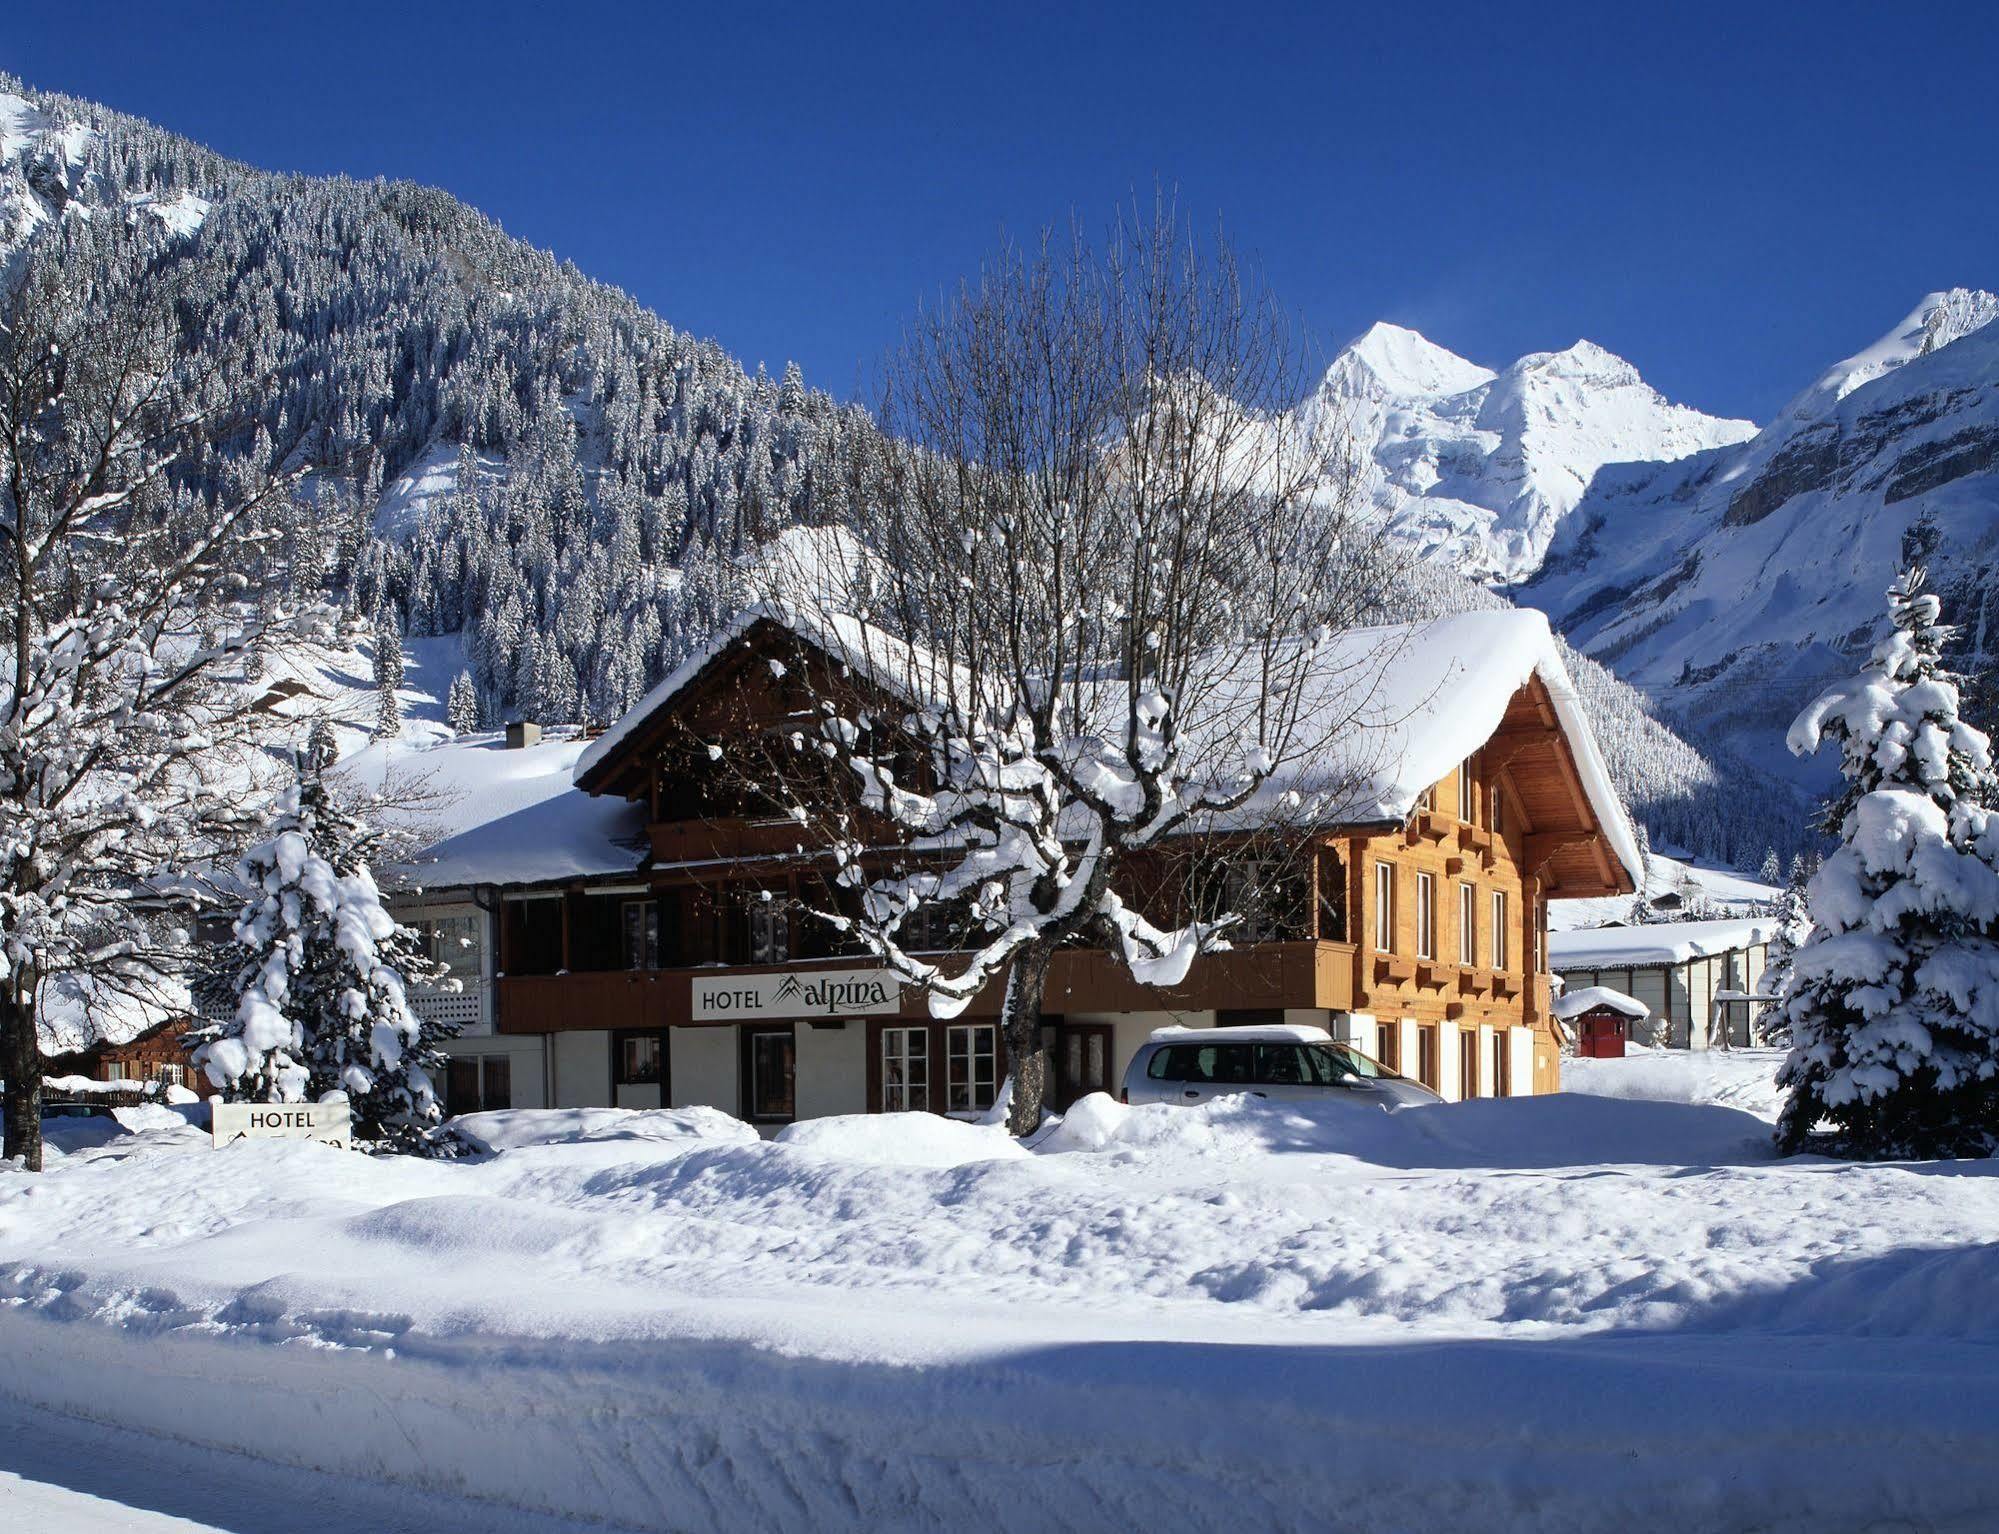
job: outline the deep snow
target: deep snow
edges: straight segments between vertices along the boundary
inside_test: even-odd
[[[706,1115],[502,1115],[476,1127],[509,1149],[466,1163],[376,1160],[300,1142],[210,1148],[191,1123],[91,1135],[42,1178],[0,1177],[0,1347],[23,1365],[7,1377],[43,1404],[319,1469],[672,1528],[1495,1528],[1848,1528],[1891,1517],[1971,1529],[1999,1499],[1999,1323],[1984,1298],[1999,1275],[1999,1185],[1993,1166],[1853,1166],[1772,1158],[1766,1119],[1724,1106],[1577,1093],[1382,1114],[1228,1100],[1188,1111],[1086,1100],[1027,1154],[994,1129],[920,1117],[825,1121],[770,1144]]]

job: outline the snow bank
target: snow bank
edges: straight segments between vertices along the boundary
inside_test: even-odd
[[[525,1147],[574,1144],[612,1140],[745,1142],[759,1139],[754,1129],[743,1121],[713,1108],[699,1106],[680,1109],[640,1110],[601,1108],[491,1110],[457,1116],[449,1122],[450,1129],[477,1149],[493,1153]]]
[[[1650,1048],[1633,1043],[1623,1058],[1567,1058],[1562,1063],[1562,1083],[1566,1093],[1621,1099],[1718,1106],[1742,1110],[1773,1123],[1786,1095],[1775,1086],[1775,1075],[1786,1054],[1782,1049],[1743,1049],[1695,1051]]]
[[[846,1161],[877,1165],[946,1168],[984,1161],[1018,1158],[1028,1153],[1000,1125],[965,1122],[924,1112],[832,1116],[788,1125],[777,1134],[776,1142],[792,1149]]]
[[[1999,1227],[1999,1166],[1859,1166],[1773,1158],[1765,1123],[1728,1107],[1567,1094],[1380,1113],[1232,1098],[1186,1110],[1082,1100],[1033,1152],[981,1156],[991,1129],[908,1116],[840,1122],[769,1144],[695,1114],[474,1115],[500,1154],[448,1164],[365,1157],[306,1142],[244,1142],[216,1152],[190,1127],[80,1147],[45,1178],[0,1178],[0,1351],[15,1364],[0,1387],[44,1405],[290,1463],[579,1516],[676,1529],[1323,1529],[1470,1528],[1838,1529],[1874,1520],[1946,1526],[1999,1503],[1999,1318],[1987,1304]]]

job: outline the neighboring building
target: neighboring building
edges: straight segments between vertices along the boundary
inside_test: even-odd
[[[203,1073],[193,1068],[189,1052],[181,1042],[194,1020],[190,1018],[177,1018],[150,1029],[121,1044],[97,1043],[80,1052],[54,1057],[47,1065],[48,1076],[80,1076],[103,1082],[127,1082],[137,1086],[154,1083],[184,1087],[205,1098],[214,1092]]]
[[[1549,939],[1551,965],[1569,991],[1601,986],[1625,993],[1647,1008],[1650,1018],[1635,1023],[1629,1037],[1646,1044],[1699,1049],[1715,1047],[1726,1027],[1729,1042],[1739,1046],[1752,1043],[1754,1013],[1763,1004],[1758,995],[1777,921],[1758,917],[1616,926],[1552,932]]]
[[[828,886],[823,855],[799,845],[796,825],[752,817],[710,763],[705,742],[787,720],[806,702],[786,661],[830,645],[752,613],[673,674],[601,740],[556,737],[510,750],[491,740],[440,746],[422,760],[434,783],[461,790],[454,831],[410,871],[427,887],[397,899],[397,914],[431,932],[435,954],[459,967],[465,990],[419,997],[418,1006],[453,1010],[467,1030],[451,1047],[450,1106],[714,1105],[766,1126],[826,1114],[908,1108],[974,1113],[990,1106],[1006,1070],[995,986],[947,1023],[797,910],[849,898]],[[1319,1024],[1452,1098],[1554,1091],[1560,1071],[1544,955],[1548,898],[1630,894],[1639,853],[1543,617],[1505,610],[1355,637],[1380,646],[1384,726],[1363,741],[1377,769],[1337,827],[1313,838],[1288,868],[1259,867],[1243,883],[1268,891],[1235,950],[1197,959],[1182,985],[1161,992],[1136,983],[1105,953],[1060,952],[1047,983],[1045,1036],[1058,1108],[1090,1090],[1114,1090],[1130,1055],[1155,1027],[1281,1021]],[[1175,922],[1185,895],[1169,872],[1144,881],[1152,919]]]

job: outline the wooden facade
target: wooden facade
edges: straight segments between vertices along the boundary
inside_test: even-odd
[[[1403,823],[1333,828],[1287,850],[1286,887],[1297,895],[1252,942],[1196,960],[1182,985],[1163,990],[1138,984],[1110,954],[1079,948],[1058,954],[1049,978],[1044,1010],[1055,1018],[1279,1016],[1319,1019],[1396,1068],[1462,1094],[1556,1090],[1560,1071],[1545,959],[1546,900],[1629,892],[1629,876],[1610,850],[1546,688],[1537,678],[1519,689],[1481,750],[1437,782]],[[797,823],[763,814],[717,772],[704,745],[795,718],[802,701],[792,668],[814,664],[792,635],[764,626],[727,648],[663,708],[632,722],[578,781],[581,789],[646,805],[649,855],[632,875],[500,891],[495,1021],[500,1034],[552,1036],[635,1029],[684,1038],[714,1024],[694,1018],[690,995],[698,977],[867,966],[871,961],[834,944],[826,927],[796,913],[838,898]],[[1169,847],[1154,866],[1128,869],[1134,902],[1163,925],[1185,919],[1188,896]],[[875,1106],[880,1028],[929,1021],[923,997],[906,987],[894,1018],[869,1025],[869,1095]],[[993,1019],[1000,1009],[998,984],[965,1008],[964,1019]]]

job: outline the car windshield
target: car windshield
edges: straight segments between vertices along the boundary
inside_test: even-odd
[[[1350,1073],[1365,1080],[1378,1079],[1401,1080],[1397,1073],[1382,1065],[1377,1061],[1346,1044],[1335,1043],[1312,1048],[1328,1057],[1336,1079],[1340,1074]]]

